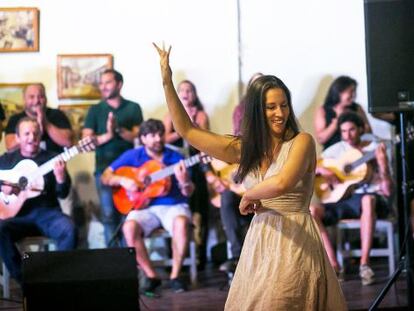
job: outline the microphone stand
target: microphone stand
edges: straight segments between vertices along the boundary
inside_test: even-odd
[[[413,310],[414,306],[413,277],[412,261],[413,241],[410,223],[410,211],[408,195],[409,195],[409,182],[407,179],[407,159],[406,154],[407,150],[406,145],[406,136],[405,131],[406,129],[404,112],[400,111],[400,124],[401,146],[401,161],[402,183],[401,188],[403,200],[403,217],[405,229],[406,234],[405,241],[405,256],[402,256],[396,270],[393,274],[390,279],[370,306],[368,310],[376,310],[388,291],[397,279],[401,272],[406,271],[407,293],[408,310]]]

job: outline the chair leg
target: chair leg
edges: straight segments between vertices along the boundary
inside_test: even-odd
[[[341,230],[338,226],[336,234],[337,238],[336,239],[337,241],[336,246],[337,250],[336,251],[338,264],[339,264],[342,269],[344,264],[343,261],[343,242],[342,238],[343,230]]]
[[[391,277],[395,270],[395,256],[393,234],[393,228],[391,223],[388,223],[387,226],[387,246],[389,254],[388,253],[389,272],[389,277],[390,275]]]
[[[9,272],[4,263],[2,263],[3,281],[3,297],[6,298],[10,298],[10,276]]]
[[[194,241],[190,241],[189,246],[191,264],[190,265],[190,276],[192,285],[195,285],[197,282],[197,267],[196,250],[196,246]]]

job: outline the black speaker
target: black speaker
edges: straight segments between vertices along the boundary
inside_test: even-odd
[[[35,252],[25,253],[23,257],[23,292],[25,311],[50,310],[139,310],[138,278],[135,252],[133,248],[83,250],[48,252]]]
[[[414,98],[414,0],[365,0],[364,5],[365,21],[366,53],[369,111],[372,112],[384,112],[414,110],[413,102]]]

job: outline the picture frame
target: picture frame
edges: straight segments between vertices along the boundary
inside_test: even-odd
[[[100,99],[99,82],[101,73],[105,70],[113,68],[113,56],[110,54],[62,54],[57,56],[57,73],[58,95],[58,99]]]
[[[77,104],[60,104],[58,105],[58,109],[64,112],[68,118],[72,126],[76,140],[80,140],[81,138],[81,133],[85,120],[87,114],[90,107],[96,103],[79,103]]]
[[[7,119],[12,115],[17,113],[23,111],[24,107],[24,101],[23,97],[24,89],[29,85],[34,83],[0,83],[0,102],[4,110],[6,118]]]
[[[0,52],[28,52],[39,51],[39,11],[37,8],[29,7],[18,7],[14,8],[0,8]]]

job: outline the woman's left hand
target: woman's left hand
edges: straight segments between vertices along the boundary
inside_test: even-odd
[[[160,57],[160,64],[162,77],[163,81],[167,81],[172,79],[172,72],[169,63],[169,57],[171,49],[171,46],[166,50],[163,43],[162,48],[158,47],[154,42],[153,44],[157,51]]]
[[[244,194],[239,205],[239,210],[242,215],[247,215],[251,213],[256,213],[260,208],[261,210],[262,206],[260,200],[251,200],[246,197]]]

